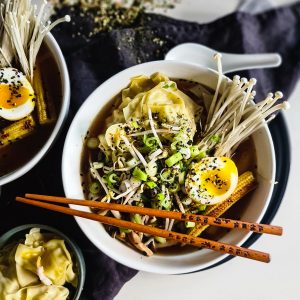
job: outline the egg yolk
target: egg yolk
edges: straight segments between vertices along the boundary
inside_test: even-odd
[[[223,194],[227,192],[229,190],[231,182],[231,174],[230,172],[208,171],[207,172],[203,172],[201,175],[201,187],[205,190],[210,194],[214,196],[218,196]]]
[[[33,96],[28,89],[22,86],[18,86],[5,84],[1,84],[0,87],[0,106],[1,108],[10,109],[17,107],[23,104],[29,99]]]

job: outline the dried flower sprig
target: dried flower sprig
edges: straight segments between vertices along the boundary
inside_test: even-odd
[[[53,4],[54,10],[53,12],[54,16],[59,16],[67,11],[69,12],[75,22],[74,21],[72,28],[72,38],[79,37],[88,40],[99,33],[109,31],[120,28],[135,26],[136,22],[141,23],[140,18],[145,11],[166,11],[175,7],[182,0],[48,0]],[[83,26],[76,26],[78,22]]]
[[[214,156],[231,156],[234,152],[240,143],[260,128],[272,120],[275,116],[275,112],[289,108],[289,103],[285,101],[279,104],[275,105],[276,101],[283,97],[282,92],[276,92],[275,95],[269,93],[265,99],[255,104],[253,102],[255,95],[253,88],[256,83],[256,79],[252,78],[248,80],[235,75],[233,80],[223,80],[221,58],[221,54],[217,53],[213,58],[217,61],[218,69],[218,77],[216,90],[210,106],[204,130],[202,134],[203,138],[198,146],[204,151],[211,149],[215,149]],[[223,90],[220,96],[220,89],[223,84]]]
[[[62,22],[69,22],[70,18],[68,15],[59,19],[52,23],[49,20],[49,15],[46,8],[48,2],[44,0],[38,11],[37,6],[32,4],[31,0],[0,0],[0,11],[1,15],[0,20],[0,39],[1,43],[0,52],[0,59],[1,67],[10,66],[14,60],[19,65],[21,70],[31,82],[33,78],[33,71],[37,55],[43,40],[47,33],[51,31],[55,26]]]

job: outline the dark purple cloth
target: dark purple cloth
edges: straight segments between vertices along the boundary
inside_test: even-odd
[[[17,225],[29,223],[40,223],[54,226],[66,233],[78,243],[83,251],[87,266],[87,277],[82,299],[113,299],[125,282],[135,275],[135,271],[117,263],[96,249],[81,231],[72,217],[66,216],[36,208],[14,203],[14,197],[28,192],[45,194],[64,195],[62,184],[60,167],[64,138],[72,118],[82,103],[91,92],[104,81],[114,74],[128,67],[142,62],[163,59],[166,52],[175,45],[186,42],[197,42],[224,52],[243,53],[278,52],[282,55],[283,63],[280,68],[260,70],[253,70],[242,74],[248,77],[256,77],[258,81],[256,89],[259,98],[271,91],[281,90],[287,98],[292,91],[300,74],[300,2],[292,6],[273,10],[257,15],[252,15],[245,13],[234,13],[211,23],[202,25],[176,20],[162,16],[150,14],[143,14],[132,27],[114,30],[110,32],[98,34],[89,41],[80,38],[72,39],[74,29],[71,24],[64,24],[53,32],[61,47],[66,58],[70,73],[72,89],[71,111],[62,133],[52,149],[36,167],[21,178],[3,187],[0,204],[0,234]],[[77,24],[88,26],[82,18]]]

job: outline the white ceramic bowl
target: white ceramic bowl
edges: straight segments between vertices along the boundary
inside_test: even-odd
[[[158,71],[163,73],[170,77],[191,80],[204,84],[213,89],[216,85],[217,75],[215,71],[195,65],[173,61],[156,61],[138,65],[125,70],[110,78],[95,90],[84,103],[73,120],[65,141],[62,163],[62,174],[64,189],[66,196],[72,198],[83,198],[80,174],[80,161],[84,138],[91,123],[103,106],[130,83],[130,78],[141,74],[150,75]],[[210,266],[224,259],[227,255],[208,250],[195,251],[190,253],[173,255],[155,255],[151,257],[146,257],[115,239],[111,238],[102,225],[94,221],[75,217],[78,224],[89,239],[103,252],[117,261],[134,269],[163,274],[177,274],[197,271]],[[254,141],[257,153],[258,177],[259,186],[252,195],[251,203],[241,218],[248,221],[260,222],[268,206],[272,194],[275,171],[275,161],[273,145],[269,130],[266,126],[254,134]],[[240,245],[248,239],[251,234],[240,231],[231,231],[220,240],[231,244]],[[81,207],[85,212],[89,209]]]
[[[40,161],[50,148],[54,142],[59,132],[68,113],[70,102],[70,84],[69,75],[65,60],[59,46],[53,36],[49,33],[45,38],[45,42],[50,50],[58,66],[59,70],[62,89],[62,95],[60,111],[58,115],[58,118],[54,127],[51,134],[46,142],[43,146],[35,155],[31,160],[17,169],[5,175],[0,177],[0,186],[10,182],[22,176],[29,171]]]

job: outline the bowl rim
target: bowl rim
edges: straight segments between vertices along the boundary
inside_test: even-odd
[[[57,42],[51,33],[48,33],[45,37],[44,41],[50,49],[55,59],[59,69],[62,88],[62,99],[61,106],[58,118],[54,127],[49,137],[46,142],[38,152],[28,161],[20,167],[13,171],[0,177],[0,187],[19,178],[31,170],[35,166],[39,163],[39,162],[46,154],[54,143],[60,132],[61,128],[62,128],[67,116],[70,104],[70,82],[69,75],[66,63],[64,57],[60,48]]]
[[[84,257],[82,252],[79,246],[70,238],[65,234],[59,230],[53,227],[48,225],[38,224],[25,224],[13,228],[4,233],[0,237],[0,248],[1,248],[10,243],[13,236],[21,232],[34,228],[39,228],[48,232],[53,233],[63,238],[64,241],[66,241],[78,264],[78,286],[76,287],[76,291],[72,300],[78,300],[83,290],[86,274],[86,267]]]
[[[137,74],[135,75],[141,74],[143,66],[152,65],[154,66],[154,70],[157,70],[161,64],[170,65],[174,65],[178,67],[186,67],[195,68],[213,73],[216,75],[219,74],[214,70],[195,64],[183,62],[162,60],[160,61],[152,61],[130,67],[112,76],[96,88],[86,99],[76,114],[71,124],[67,133],[63,150],[62,163],[62,175],[63,185],[66,196],[71,196],[67,194],[69,192],[67,185],[68,179],[68,165],[66,164],[68,147],[72,147],[72,145],[68,145],[74,127],[85,108],[92,100],[101,88],[108,88],[115,79],[125,75],[129,80],[131,76],[127,74],[134,70],[138,69]],[[75,219],[79,226],[92,243],[100,250],[115,260],[122,264],[135,269],[148,272],[162,274],[177,274],[188,273],[208,268],[210,266],[214,265],[230,255],[226,254],[223,254],[216,258],[202,264],[196,268],[182,268],[176,272],[159,268],[156,266],[152,267],[138,262],[133,264],[126,259],[126,257],[120,257],[120,253],[115,253],[118,251],[112,251],[104,245],[92,234],[88,230],[88,226],[87,221],[76,216]],[[275,177],[275,170],[276,168],[274,147],[271,135],[267,125],[264,123],[263,128],[267,137],[270,146],[272,165],[272,181]],[[273,185],[270,186],[265,204],[258,217],[257,218],[257,222],[261,221],[268,207],[273,191]],[[250,236],[252,232],[248,232],[237,244],[238,246],[242,245]],[[104,99],[103,98],[103,106],[110,100]],[[230,80],[227,76],[223,75],[223,80]],[[69,205],[73,208],[78,208],[75,206]],[[97,117],[95,113],[94,118]]]

